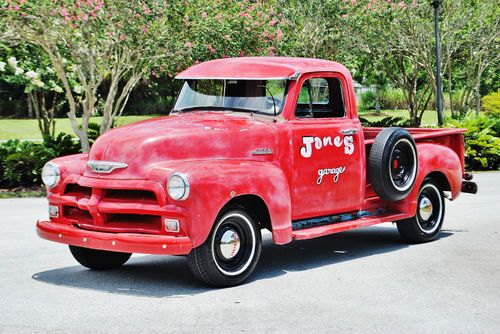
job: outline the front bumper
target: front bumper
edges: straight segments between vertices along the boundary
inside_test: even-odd
[[[188,255],[192,249],[192,244],[190,238],[185,236],[170,236],[132,233],[115,233],[91,231],[78,228],[72,225],[61,224],[48,221],[37,221],[37,232],[40,237],[49,240],[65,244],[101,250],[130,253],[158,254],[167,255]]]

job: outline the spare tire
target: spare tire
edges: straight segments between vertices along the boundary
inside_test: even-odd
[[[375,191],[382,200],[396,201],[404,199],[411,191],[415,183],[418,166],[418,160],[415,141],[408,132],[404,129],[396,127],[384,128],[377,136],[371,148],[368,163],[368,177]]]

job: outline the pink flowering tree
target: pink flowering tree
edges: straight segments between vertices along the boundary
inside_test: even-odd
[[[168,57],[170,42],[173,38],[168,20],[160,20],[156,18],[169,8],[169,1],[148,1],[140,2],[121,0],[108,1],[90,0],[73,1],[69,0],[40,0],[36,1],[8,0],[2,7],[2,18],[13,31],[14,38],[21,42],[40,47],[47,55],[63,89],[69,108],[68,114],[73,130],[80,140],[84,153],[90,149],[87,131],[90,117],[99,112],[103,115],[100,126],[101,134],[112,126],[114,118],[120,116],[127,102],[130,93],[142,77],[149,74],[150,68],[162,58]],[[74,85],[71,77],[75,78]]]
[[[340,0],[312,0],[308,1],[296,0],[289,0],[284,3],[283,11],[284,19],[283,29],[284,41],[280,48],[280,53],[284,55],[318,58],[333,60],[340,60],[346,47],[342,34],[344,30],[349,29],[340,24],[343,19],[345,4]]]
[[[283,27],[286,23],[283,18],[283,14],[273,8],[273,2],[222,0],[205,1],[195,0],[189,1],[182,1],[182,5],[178,6],[177,17],[179,23],[175,25],[178,45],[175,47],[178,51],[176,61],[171,61],[167,65],[169,74],[172,75],[185,68],[197,62],[219,58],[247,56],[274,56],[283,40]]]
[[[283,36],[281,25],[285,24],[282,16],[265,2],[223,0],[203,1],[198,0],[182,1],[152,0],[144,1],[115,0],[111,1],[93,0],[7,0],[0,5],[2,20],[9,28],[10,38],[39,47],[46,53],[59,80],[69,107],[68,115],[73,129],[81,142],[83,151],[87,152],[90,148],[87,131],[90,118],[97,113],[102,114],[100,126],[101,133],[109,129],[116,118],[122,114],[132,90],[142,78],[164,75],[173,76],[179,71],[197,62],[215,58],[249,55],[273,55]]]

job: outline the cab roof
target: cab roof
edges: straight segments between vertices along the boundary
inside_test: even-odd
[[[188,68],[177,75],[175,79],[225,79],[254,80],[259,79],[263,80],[282,79],[294,80],[303,74],[313,72],[338,72],[348,74],[347,69],[341,64],[331,61],[319,59],[307,58],[281,57],[240,57],[238,58],[227,58],[214,60],[201,63]]]

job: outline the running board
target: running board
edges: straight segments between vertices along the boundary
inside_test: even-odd
[[[408,218],[408,215],[403,213],[385,213],[376,215],[362,216],[356,219],[347,221],[337,222],[330,224],[313,227],[292,231],[292,238],[295,240],[309,239],[323,236],[358,228],[382,223],[395,221]]]

